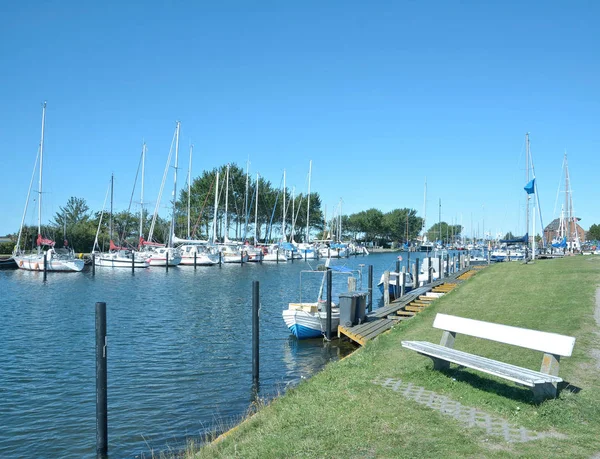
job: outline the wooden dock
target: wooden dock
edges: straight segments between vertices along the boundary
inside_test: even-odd
[[[410,319],[433,303],[436,299],[453,290],[458,285],[471,277],[481,270],[482,266],[473,266],[454,273],[447,277],[413,290],[405,296],[395,300],[388,305],[367,314],[367,322],[350,327],[338,326],[338,338],[345,336],[352,341],[361,345],[365,345],[370,340],[389,330],[398,322]]]

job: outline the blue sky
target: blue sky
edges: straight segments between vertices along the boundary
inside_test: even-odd
[[[0,163],[2,167],[0,215],[0,234],[18,231],[40,135],[41,102],[48,100],[44,168],[44,220],[50,219],[70,196],[85,198],[90,208],[100,211],[111,173],[115,174],[115,208],[127,209],[143,138],[148,146],[145,199],[153,210],[176,121],[181,120],[181,177],[186,175],[188,144],[195,143],[193,175],[231,161],[244,166],[249,157],[252,169],[278,186],[285,168],[288,186],[305,191],[309,160],[313,160],[312,190],[320,193],[330,214],[341,198],[345,214],[376,207],[384,211],[408,206],[423,214],[423,184],[427,176],[427,227],[438,220],[438,200],[442,198],[442,221],[463,223],[467,234],[486,231],[524,233],[525,133],[529,132],[545,225],[560,212],[561,195],[554,215],[564,151],[568,153],[575,211],[585,229],[600,221],[597,182],[600,159],[600,33],[597,26],[600,4],[593,2],[310,2],[138,2],[52,2],[1,2],[0,7]],[[165,194],[161,214],[168,215]],[[36,223],[32,211],[25,222]]]

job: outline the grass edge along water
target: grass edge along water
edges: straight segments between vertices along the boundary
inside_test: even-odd
[[[375,457],[462,457],[467,456],[502,457],[518,455],[528,457],[591,457],[600,452],[600,382],[596,376],[600,364],[597,351],[600,346],[600,324],[595,322],[596,292],[600,287],[600,258],[580,256],[525,264],[519,263],[494,265],[482,271],[413,319],[402,323],[341,361],[329,364],[323,371],[271,402],[233,430],[220,441],[186,453],[186,457]],[[574,336],[577,340],[572,356],[561,361],[560,375],[567,383],[557,398],[535,405],[530,391],[504,380],[466,369],[451,368],[449,372],[433,372],[431,360],[400,347],[403,338],[439,342],[441,331],[430,327],[437,312]],[[525,442],[510,442],[479,427],[467,428],[459,421],[372,382],[382,378],[397,378],[479,410],[531,431],[550,433],[543,438]],[[459,349],[538,370],[542,353],[459,335],[455,345]]]

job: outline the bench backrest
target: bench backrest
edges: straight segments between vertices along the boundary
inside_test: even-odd
[[[551,354],[563,356],[571,356],[575,342],[575,338],[563,335],[493,323],[470,319],[444,314],[438,313],[434,321],[433,327],[444,330],[500,342],[540,351]]]

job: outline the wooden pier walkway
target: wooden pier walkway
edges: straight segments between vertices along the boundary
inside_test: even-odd
[[[377,309],[367,314],[367,322],[350,327],[338,326],[338,338],[344,336],[361,345],[387,331],[399,322],[413,317],[427,307],[436,299],[451,291],[459,284],[473,276],[485,266],[480,265],[466,268],[449,276],[413,290],[404,296],[395,300],[388,305]]]

